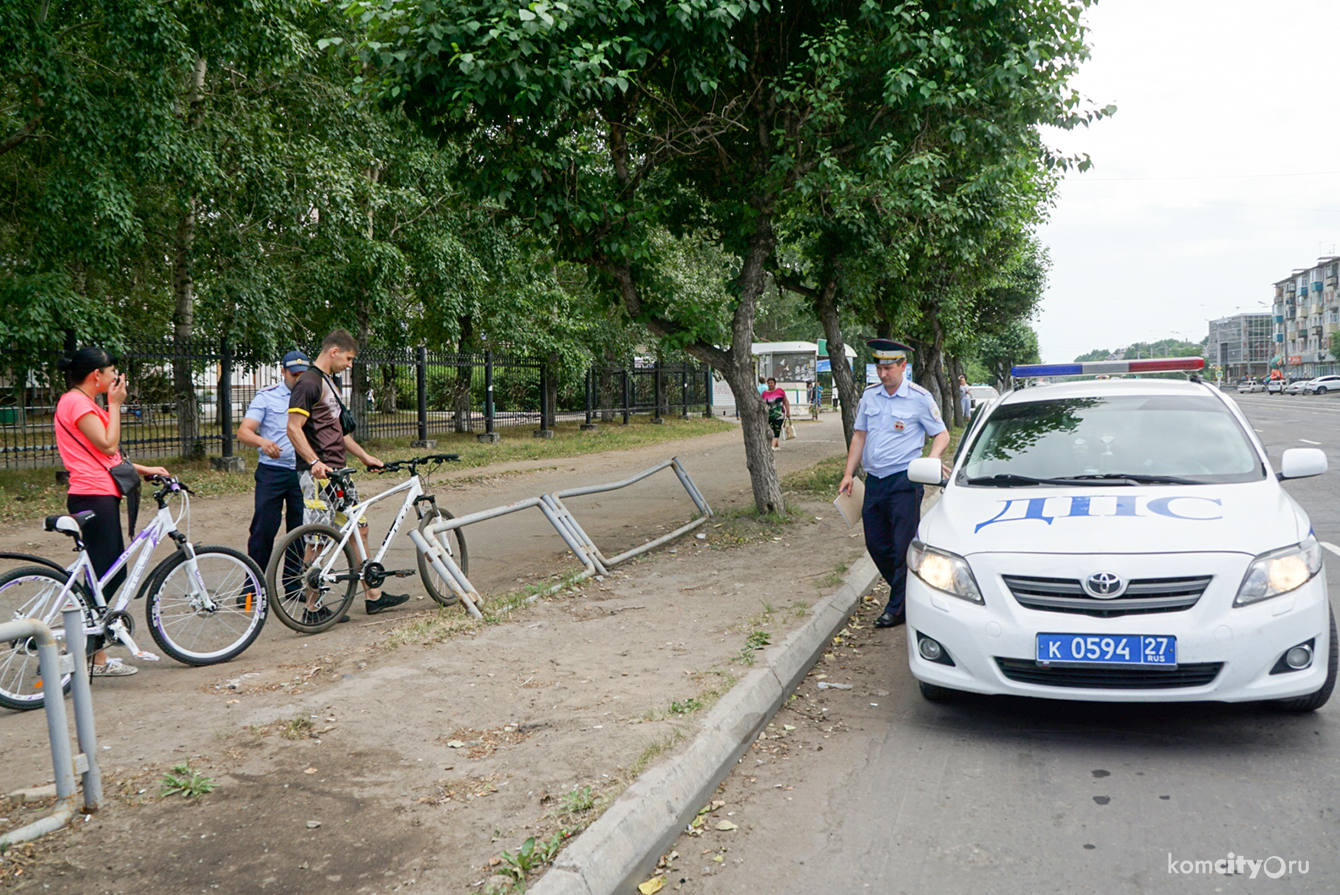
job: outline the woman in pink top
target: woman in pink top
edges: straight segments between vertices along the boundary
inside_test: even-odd
[[[773,433],[772,450],[778,452],[780,444],[780,438],[785,422],[790,419],[790,412],[789,401],[784,391],[777,386],[776,379],[771,377],[766,380],[767,389],[760,396],[766,405],[768,412],[768,421]]]
[[[90,509],[95,515],[83,529],[82,538],[95,571],[101,577],[115,562],[125,549],[120,514],[121,492],[108,470],[120,462],[121,408],[127,393],[126,378],[116,370],[117,357],[101,347],[89,346],[63,358],[57,366],[65,372],[69,389],[57,403],[54,426],[59,454],[70,476],[67,509],[71,514]],[[103,650],[93,656],[92,673],[96,676],[121,676],[133,674],[138,670],[117,660],[108,661]],[[140,475],[168,475],[166,468],[133,465]],[[105,587],[105,596],[109,598],[125,579],[124,569]],[[96,394],[106,395],[107,409],[103,409],[95,400]]]

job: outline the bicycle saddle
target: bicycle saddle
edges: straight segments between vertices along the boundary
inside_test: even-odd
[[[95,513],[89,509],[73,514],[59,514],[47,516],[44,521],[44,531],[57,531],[72,536],[80,534],[87,523],[95,517]]]

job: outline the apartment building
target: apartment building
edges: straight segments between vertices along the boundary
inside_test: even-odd
[[[1230,382],[1247,377],[1261,378],[1267,375],[1272,355],[1272,316],[1265,313],[1243,313],[1210,321],[1206,354],[1208,365],[1220,367],[1222,378]]]
[[[1340,371],[1340,363],[1329,354],[1331,334],[1340,328],[1340,290],[1336,289],[1340,275],[1340,256],[1321,257],[1312,268],[1294,270],[1289,277],[1274,284],[1272,363],[1281,367],[1287,378],[1312,377]]]

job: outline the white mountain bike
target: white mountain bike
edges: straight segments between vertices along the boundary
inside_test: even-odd
[[[158,512],[101,579],[96,575],[82,539],[83,528],[94,515],[93,511],[47,516],[44,529],[69,536],[79,557],[68,568],[34,557],[45,565],[16,568],[0,576],[0,619],[38,618],[50,626],[59,640],[64,637],[62,609],[71,598],[82,608],[89,654],[112,643],[124,645],[140,660],[157,661],[158,655],[140,648],[133,638],[134,618],[126,611],[131,599],[145,598],[148,629],[155,643],[174,660],[195,666],[226,662],[243,652],[259,635],[268,612],[262,572],[247,555],[222,546],[195,546],[176,527],[183,518],[189,519],[189,490],[174,477],[152,476],[148,478],[161,486],[154,496]],[[19,711],[43,706],[43,687],[35,642],[27,638],[0,643],[0,705]],[[146,573],[149,558],[166,537],[176,543],[176,550]],[[110,606],[103,591],[110,580],[129,565],[129,573]],[[168,498],[179,498],[180,510],[174,517]],[[61,686],[68,689],[70,671],[65,671]]]
[[[427,528],[439,520],[454,518],[451,513],[436,506],[434,495],[425,492],[421,467],[435,468],[444,462],[460,460],[457,454],[438,454],[385,464],[378,472],[394,472],[407,468],[412,476],[406,481],[358,504],[344,504],[345,493],[352,493],[351,468],[332,470],[323,494],[333,503],[339,528],[319,523],[305,524],[287,533],[275,546],[265,575],[275,612],[282,623],[300,633],[317,633],[333,626],[344,616],[353,601],[359,581],[370,587],[380,587],[387,578],[413,576],[414,569],[386,569],[383,563],[390,544],[412,507],[418,517],[418,531],[450,556],[463,572],[469,567],[464,535],[457,529],[430,535]],[[375,555],[369,558],[357,528],[371,505],[403,492],[405,499]],[[443,607],[453,605],[458,598],[422,553],[416,553],[418,569],[428,594]]]

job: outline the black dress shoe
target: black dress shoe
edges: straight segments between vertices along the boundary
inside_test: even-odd
[[[891,611],[886,611],[874,621],[875,628],[890,628],[899,626],[905,623],[906,617],[904,612],[895,613]]]

